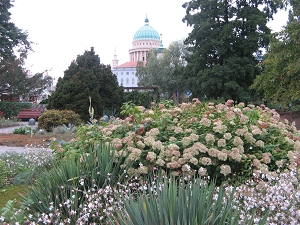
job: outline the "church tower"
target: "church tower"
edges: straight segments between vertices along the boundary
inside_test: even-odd
[[[115,47],[114,53],[113,57],[114,55],[112,62],[112,68],[116,68],[118,65],[119,60],[117,58],[116,49]]]

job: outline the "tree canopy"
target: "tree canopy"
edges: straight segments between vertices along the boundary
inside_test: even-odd
[[[147,62],[145,66],[143,63],[138,63],[137,70],[137,75],[139,79],[139,86],[151,86],[155,85],[160,87],[160,92],[165,94],[167,97],[171,97],[173,93],[177,92],[181,93],[185,90],[184,85],[182,78],[183,70],[186,64],[185,58],[188,53],[187,49],[182,40],[172,42],[169,47],[163,50],[159,55],[156,49],[150,51],[147,56]]]
[[[271,99],[274,101],[287,105],[294,100],[300,100],[300,50],[300,20],[298,6],[299,8],[299,1],[297,6],[290,12],[289,21],[282,31],[275,33],[270,45],[269,51],[260,65],[263,70],[262,74],[256,77],[252,88],[263,94],[265,99]]]
[[[258,62],[256,56],[260,55],[260,50],[267,47],[269,43],[271,31],[267,26],[268,21],[276,11],[283,3],[280,1],[272,1],[264,0],[260,1],[252,0],[205,0],[201,1],[193,0],[182,5],[186,10],[186,15],[183,20],[189,26],[193,27],[193,29],[185,41],[192,53],[187,59],[188,63],[185,75],[187,83],[191,90],[194,97],[202,97],[217,98],[222,97],[226,99],[231,99],[239,101],[245,101],[250,100],[251,92],[249,88],[258,72],[257,68],[255,67]]]
[[[11,14],[8,10],[12,7],[11,0],[0,0],[0,66],[2,60],[7,58],[10,57],[14,56],[16,51],[21,53],[22,55],[26,54],[28,50],[31,50],[31,43],[27,40],[28,36],[27,32],[23,31],[20,29],[16,27],[14,23],[10,22],[10,18]]]
[[[103,109],[114,109],[119,110],[123,102],[123,88],[118,86],[117,77],[113,74],[109,65],[101,64],[99,56],[95,54],[93,46],[90,51],[85,51],[83,55],[78,55],[76,60],[73,61],[65,72],[63,78],[59,78],[56,86],[56,90],[50,98],[48,108],[62,110],[67,109],[72,110],[79,114],[83,120],[89,120],[89,105],[90,107],[89,97],[91,97],[91,105],[94,109],[95,117],[103,116]]]
[[[10,21],[11,14],[9,10],[13,5],[11,4],[12,0],[0,0],[0,95],[6,94],[9,98],[19,97],[23,100],[29,100],[29,97],[38,95],[44,90],[47,83],[52,82],[52,77],[44,77],[43,73],[39,73],[33,76],[29,76],[28,72],[24,67],[24,62],[27,56],[28,51],[32,50],[31,47],[31,42],[28,41],[28,36],[27,32],[20,29],[13,23]]]

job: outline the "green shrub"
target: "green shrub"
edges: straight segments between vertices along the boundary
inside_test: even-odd
[[[0,188],[4,186],[6,184],[7,176],[7,175],[9,171],[7,164],[5,163],[6,162],[0,159],[0,172],[1,170],[0,175]]]
[[[116,146],[120,155],[129,154],[126,163],[133,163],[133,168],[129,171],[137,176],[146,174],[155,168],[160,168],[174,175],[194,176],[196,174],[216,179],[218,184],[224,181],[243,183],[252,178],[255,171],[259,170],[265,174],[269,172],[282,171],[293,168],[296,160],[300,160],[299,150],[300,143],[295,136],[297,130],[294,124],[280,122],[280,116],[275,110],[271,110],[266,107],[256,107],[252,105],[246,106],[242,103],[234,106],[232,101],[216,105],[212,103],[204,104],[197,100],[191,103],[184,103],[176,107],[167,108],[164,104],[159,104],[153,109],[147,110],[128,103],[122,107],[124,115],[131,115],[123,120],[108,121],[109,123],[103,123],[98,126],[91,126],[79,129],[77,133],[78,137],[72,148],[68,146],[69,150],[83,149],[90,143],[96,143],[100,140],[111,143]]]
[[[146,108],[150,108],[151,106],[151,102],[157,102],[160,100],[156,98],[159,97],[158,90],[156,89],[153,91],[139,91],[135,90],[128,92],[124,92],[124,102],[132,102],[136,105],[142,106]]]
[[[20,127],[15,129],[14,128],[13,134],[30,134],[35,132],[31,127],[23,126]]]
[[[61,117],[62,115],[62,120],[63,124],[67,125],[71,124],[77,126],[81,124],[82,122],[81,118],[80,120],[80,115],[71,110],[62,110],[61,112],[60,110]]]
[[[73,111],[69,110],[47,110],[39,117],[38,122],[39,128],[45,129],[47,131],[53,131],[53,128],[58,126],[62,126],[63,124],[67,125],[69,124],[78,125],[81,123],[80,116]]]
[[[33,105],[32,102],[0,102],[0,110],[4,112],[5,116],[5,118],[10,118],[10,119],[17,116],[17,115],[20,110],[20,109],[31,108],[32,108]]]

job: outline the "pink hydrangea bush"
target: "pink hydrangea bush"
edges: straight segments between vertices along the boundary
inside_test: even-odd
[[[91,143],[96,145],[102,141],[113,144],[117,151],[116,157],[122,156],[127,158],[125,163],[134,165],[128,172],[135,175],[142,175],[159,168],[174,175],[192,176],[196,174],[203,176],[217,178],[219,182],[226,180],[232,182],[244,182],[253,176],[253,171],[260,170],[264,173],[297,167],[300,160],[300,149],[299,134],[294,123],[280,122],[280,116],[276,111],[263,106],[259,107],[252,105],[246,106],[242,103],[236,105],[230,100],[223,104],[203,104],[197,99],[193,99],[193,102],[181,104],[177,107],[165,107],[164,104],[159,104],[151,109],[139,108],[135,115],[131,115],[123,120],[118,118],[108,123],[93,124],[79,129],[77,141],[68,146],[63,154],[72,149],[83,148]]]

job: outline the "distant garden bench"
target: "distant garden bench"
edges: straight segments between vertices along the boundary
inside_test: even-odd
[[[29,108],[27,109],[21,109],[18,114],[17,117],[19,119],[29,119],[34,118],[32,119],[37,119],[41,116],[42,112],[42,109],[40,108]]]

